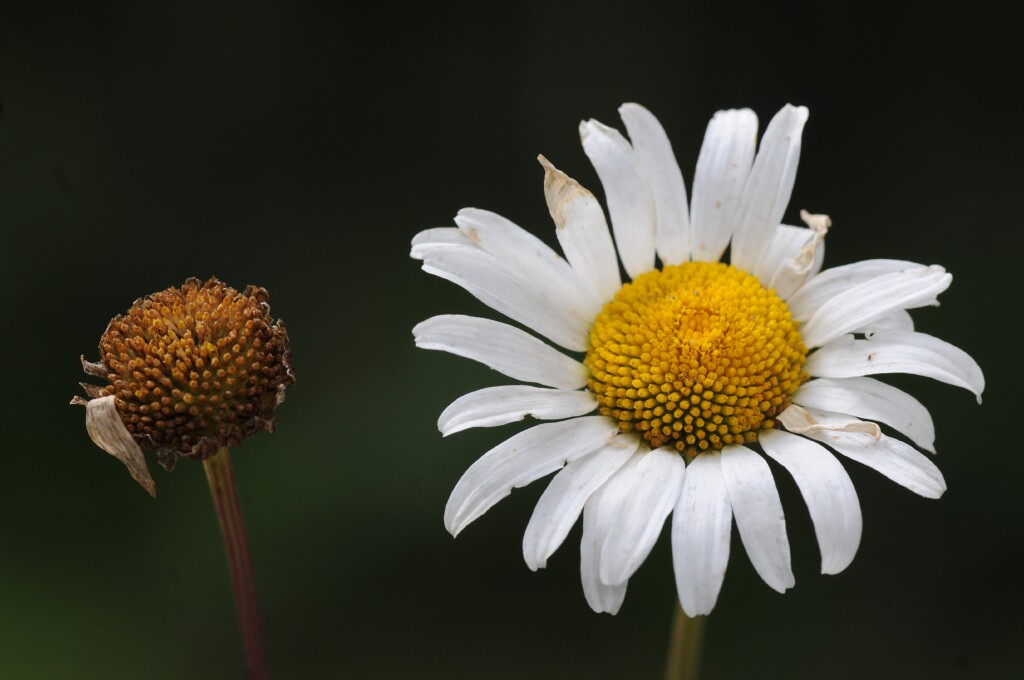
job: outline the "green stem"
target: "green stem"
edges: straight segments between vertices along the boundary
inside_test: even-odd
[[[245,525],[238,498],[229,449],[224,446],[213,456],[204,460],[204,467],[225,546],[238,621],[241,631],[249,675],[254,680],[266,680],[269,675],[264,649],[255,590],[252,565]]]
[[[666,680],[696,680],[699,675],[699,669],[704,630],[705,615],[692,618],[686,615],[677,600],[671,629],[665,677]]]

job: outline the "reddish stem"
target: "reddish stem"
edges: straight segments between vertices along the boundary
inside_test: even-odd
[[[220,449],[217,454],[204,460],[204,468],[224,541],[238,621],[241,631],[249,675],[254,680],[266,680],[269,676],[262,636],[255,589],[252,564],[244,520],[238,498],[229,449],[225,447]]]

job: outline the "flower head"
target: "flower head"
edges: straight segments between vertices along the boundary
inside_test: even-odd
[[[934,428],[927,410],[907,393],[869,376],[890,373],[921,374],[981,394],[985,381],[978,366],[963,350],[915,330],[907,310],[932,304],[952,280],[942,267],[895,260],[869,260],[821,272],[829,217],[800,212],[807,228],[781,224],[794,182],[807,109],[787,105],[768,124],[755,154],[757,119],[750,110],[719,111],[708,125],[689,199],[666,133],[652,114],[634,103],[619,109],[630,139],[593,120],[580,124],[581,141],[603,184],[615,246],[601,207],[593,195],[542,157],[545,194],[564,258],[518,226],[491,212],[466,208],[457,215],[455,228],[430,229],[415,236],[411,253],[427,272],[451,280],[500,313],[577,356],[570,356],[519,327],[488,319],[451,315],[430,318],[413,329],[417,345],[469,357],[526,384],[486,388],[458,398],[440,416],[439,429],[446,435],[471,427],[500,425],[530,417],[554,421],[524,430],[487,452],[469,468],[452,492],[444,522],[454,536],[512,490],[557,471],[536,506],[522,542],[528,567],[542,569],[582,513],[581,574],[586,599],[595,611],[618,612],[629,580],[649,554],[669,513],[675,577],[681,604],[690,616],[709,613],[715,605],[727,566],[733,519],[754,569],[779,593],[794,585],[784,514],[768,458],[791,473],[809,509],[822,555],[822,573],[838,573],[851,563],[861,539],[861,509],[851,480],[833,452],[862,463],[925,498],[941,497],[946,485],[938,468],[912,445],[881,430],[886,425],[926,451],[933,451]],[[622,284],[619,261],[632,281]],[[730,264],[719,261],[729,246]]]
[[[208,458],[224,447],[235,446],[259,431],[275,429],[274,409],[284,400],[284,390],[294,382],[288,336],[283,323],[271,320],[267,290],[250,285],[242,293],[212,277],[204,283],[191,277],[179,288],[173,287],[137,300],[128,312],[113,319],[100,340],[100,362],[81,361],[86,374],[107,379],[105,387],[82,383],[91,400],[73,399],[89,408],[87,424],[95,442],[118,457],[134,459],[133,475],[146,467],[137,446],[155,450],[162,465],[171,470],[179,456],[200,460]],[[130,450],[117,454],[107,446]],[[122,443],[111,444],[109,436]]]

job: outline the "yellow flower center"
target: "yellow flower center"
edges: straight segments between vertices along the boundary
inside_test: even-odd
[[[670,444],[691,458],[701,452],[757,440],[758,431],[775,427],[775,418],[789,403],[789,398],[808,377],[802,369],[807,353],[796,324],[784,302],[751,275],[723,263],[691,262],[645,273],[623,287],[598,316],[590,333],[590,347],[584,361],[591,374],[587,387],[597,396],[601,414],[617,419],[622,430],[641,433],[652,449]]]

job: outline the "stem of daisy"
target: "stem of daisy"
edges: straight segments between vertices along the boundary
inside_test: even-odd
[[[705,615],[692,618],[686,615],[677,600],[671,629],[665,676],[665,680],[697,680],[699,673],[699,668],[702,645],[704,634],[704,625]]]
[[[204,460],[204,468],[224,541],[237,616],[242,636],[249,676],[254,680],[266,680],[269,675],[264,649],[256,597],[252,565],[246,530],[237,492],[229,449],[224,446],[213,456]]]

